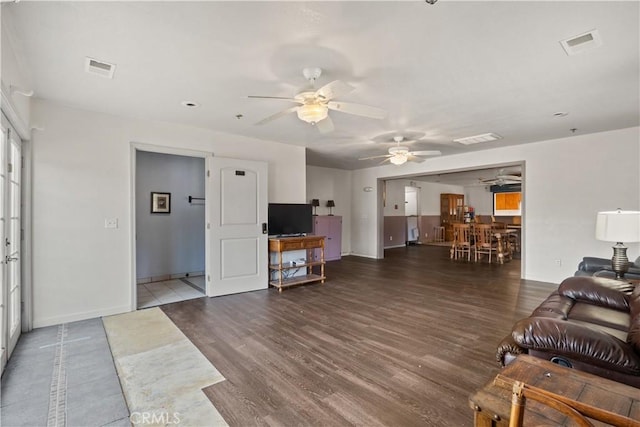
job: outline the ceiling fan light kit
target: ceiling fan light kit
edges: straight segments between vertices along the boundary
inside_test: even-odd
[[[326,119],[328,115],[328,109],[325,105],[319,104],[307,104],[300,106],[297,110],[297,114],[298,118],[306,122],[311,124],[315,124],[320,121]]]
[[[398,153],[389,158],[390,163],[394,164],[395,165],[401,165],[407,162],[408,158],[406,154]]]

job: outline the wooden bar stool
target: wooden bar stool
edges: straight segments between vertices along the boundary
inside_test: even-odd
[[[433,242],[444,242],[445,240],[445,228],[442,226],[435,226],[433,229]]]

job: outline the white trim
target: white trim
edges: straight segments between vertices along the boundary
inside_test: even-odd
[[[32,159],[33,153],[32,146],[32,142],[26,141],[22,141],[22,156],[24,160],[24,164],[22,170],[22,221],[23,239],[21,244],[22,260],[22,290],[23,306],[21,323],[23,332],[30,332],[33,328],[33,268],[32,255],[33,241],[32,224],[33,212],[32,185],[33,181],[32,177],[33,171]]]
[[[360,257],[372,259],[379,259],[379,258],[369,255],[361,254],[353,252],[349,255],[354,256]]]
[[[25,123],[19,115],[11,99],[10,90],[6,88],[4,84],[0,82],[0,87],[1,109],[22,140],[29,141],[31,138],[30,131]]]
[[[130,142],[130,248],[131,270],[131,297],[130,306],[128,311],[137,311],[137,272],[136,268],[137,264],[136,251],[136,190],[136,151],[141,151],[202,158],[206,159],[213,154],[209,152],[187,149],[135,142]],[[205,194],[208,194],[209,181],[206,177],[206,170],[205,172]],[[208,260],[208,247],[205,243],[205,260]],[[207,211],[209,205],[209,201],[205,200],[205,211]],[[205,228],[205,239],[207,239],[210,231]],[[205,270],[209,267],[205,264]],[[207,270],[204,275],[207,277]],[[208,280],[206,286],[208,287]]]
[[[38,328],[72,322],[108,316],[125,313],[130,311],[130,307],[126,304],[121,306],[113,307],[106,309],[102,309],[75,313],[38,319],[34,323],[33,327]]]

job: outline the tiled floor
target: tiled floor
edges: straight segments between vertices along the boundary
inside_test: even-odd
[[[0,426],[45,426],[49,425],[86,426],[130,426],[129,413],[115,368],[101,318],[42,328],[23,334],[2,376],[1,387]]]
[[[137,285],[137,297],[138,301],[137,306],[139,309],[152,307],[164,304],[202,297],[205,295],[205,281],[204,276],[197,276],[180,279],[174,279],[166,281],[148,283]]]
[[[0,382],[0,426],[15,426],[130,426],[129,414],[101,319],[100,318],[37,329],[22,335],[5,369]],[[138,285],[138,308],[145,308],[204,296],[205,281],[203,276]]]

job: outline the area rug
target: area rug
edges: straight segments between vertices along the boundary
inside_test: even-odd
[[[149,309],[103,318],[104,325],[122,387],[131,415],[130,419],[133,425],[168,425],[172,424],[189,425],[228,426],[226,422],[201,390],[225,379],[216,369],[158,307]]]

